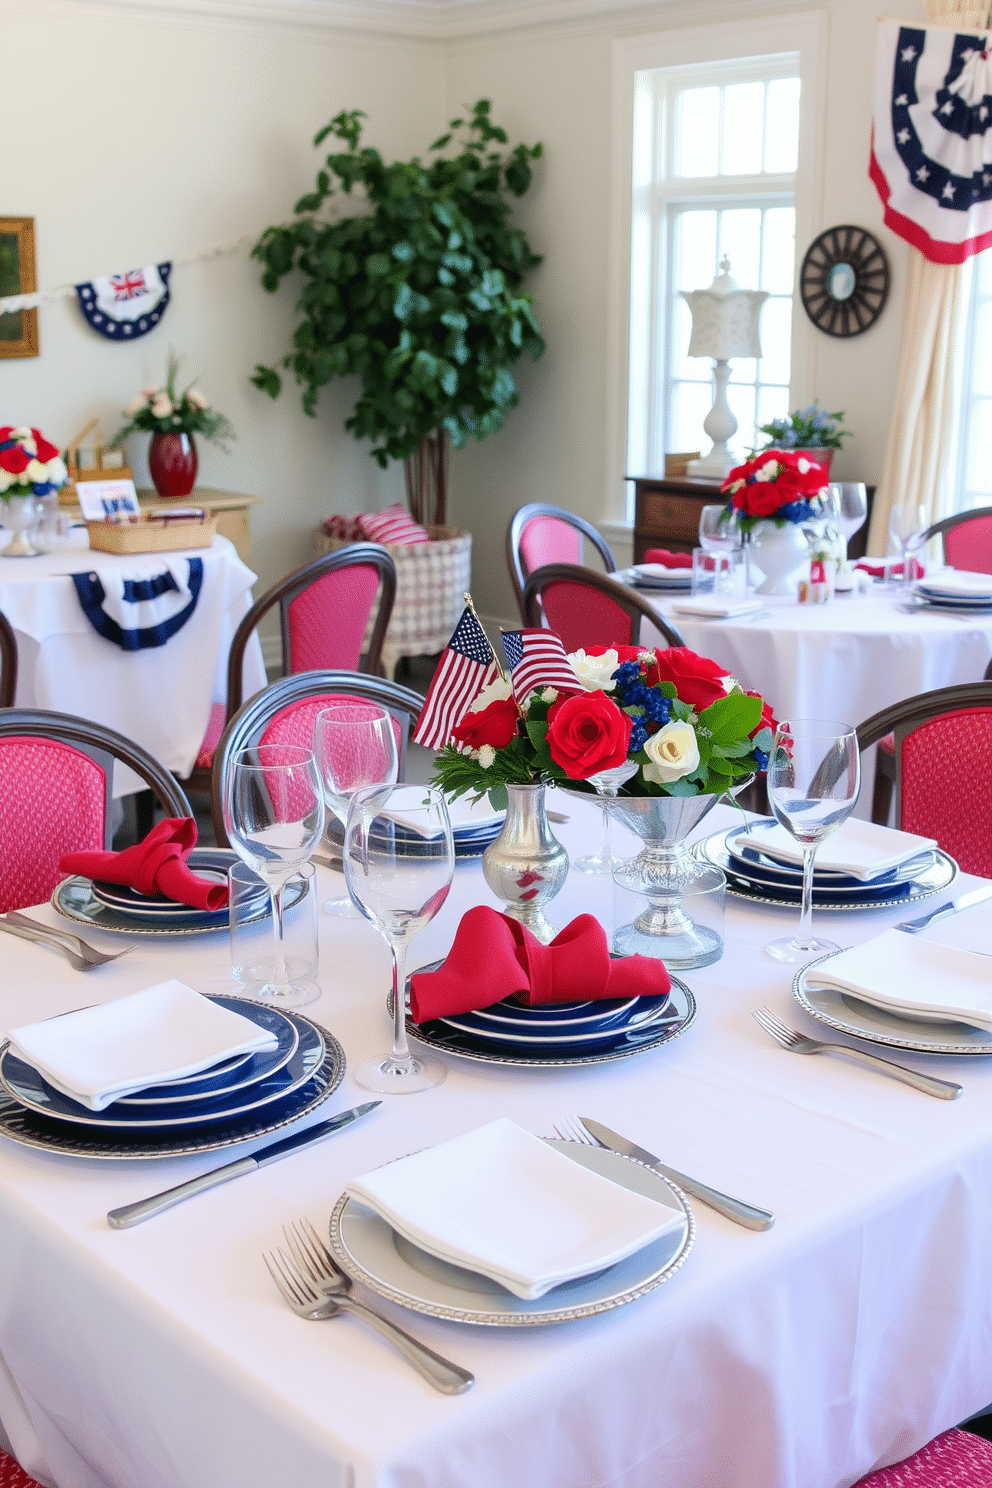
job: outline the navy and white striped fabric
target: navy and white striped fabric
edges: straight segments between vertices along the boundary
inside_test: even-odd
[[[72,575],[83,611],[100,635],[128,652],[161,646],[181,629],[195,610],[203,583],[203,560],[199,557],[171,559],[158,556],[153,560],[136,566],[128,572],[108,567]]]

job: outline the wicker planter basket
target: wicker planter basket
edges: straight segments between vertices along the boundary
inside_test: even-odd
[[[463,595],[470,587],[472,535],[451,527],[428,527],[432,541],[406,545],[386,545],[397,567],[397,594],[382,653],[383,669],[391,680],[400,657],[434,654],[442,650],[447,643],[464,607]],[[316,554],[323,554],[347,545],[343,540],[329,537],[319,528],[314,541]],[[377,612],[374,607],[366,633],[367,641]]]

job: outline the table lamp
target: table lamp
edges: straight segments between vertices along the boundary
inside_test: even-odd
[[[715,402],[702,425],[713,446],[704,458],[688,462],[687,473],[690,477],[723,480],[738,461],[728,448],[728,442],[737,431],[738,421],[729,407],[726,391],[730,373],[729,359],[735,357],[759,358],[761,354],[758,326],[761,308],[768,292],[742,289],[730,275],[730,261],[724,254],[718,273],[708,288],[680,293],[688,305],[693,319],[688,356],[706,357],[714,359]]]

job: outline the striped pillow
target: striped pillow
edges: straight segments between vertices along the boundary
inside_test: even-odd
[[[426,529],[411,518],[408,511],[398,503],[381,511],[362,515],[358,520],[362,533],[368,540],[384,544],[410,545],[429,542],[429,535]]]
[[[323,522],[323,530],[329,537],[350,543],[360,541],[363,535],[360,526],[360,518],[356,515],[332,515],[325,518]]]

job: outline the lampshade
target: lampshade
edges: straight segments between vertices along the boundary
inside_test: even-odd
[[[720,270],[707,290],[679,291],[689,306],[692,317],[692,327],[688,355],[723,361],[737,357],[757,358],[761,356],[759,336],[759,319],[761,307],[768,296],[767,291],[743,290],[729,274],[730,264],[726,254],[721,261]]]

